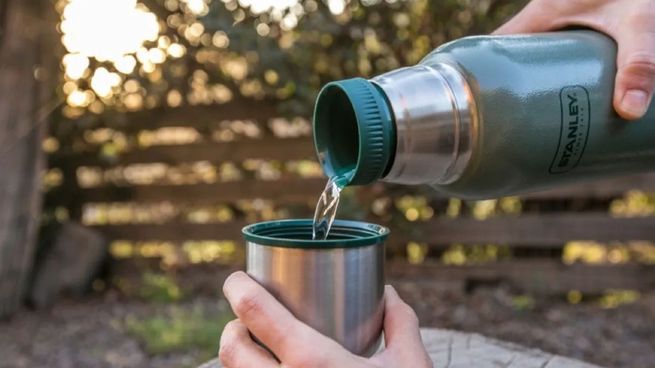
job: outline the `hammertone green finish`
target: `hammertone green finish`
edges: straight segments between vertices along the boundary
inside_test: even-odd
[[[465,74],[478,109],[479,131],[472,158],[463,175],[455,183],[433,187],[454,196],[471,199],[492,198],[542,189],[570,182],[624,174],[655,170],[655,104],[651,104],[647,116],[637,121],[627,122],[618,117],[613,108],[612,100],[616,69],[616,45],[613,40],[599,33],[585,30],[514,36],[481,36],[464,38],[441,46],[423,60],[423,64],[447,63],[455,66]]]
[[[243,228],[242,233],[246,241],[256,243],[260,245],[293,248],[319,248],[323,249],[338,248],[348,248],[375,245],[382,245],[390,233],[389,229],[380,225],[357,221],[335,220],[330,230],[327,240],[312,240],[312,219],[291,219],[289,220],[278,220],[262,222],[249,225]]]

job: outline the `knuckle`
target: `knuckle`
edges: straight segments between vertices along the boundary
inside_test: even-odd
[[[235,331],[237,327],[237,320],[232,320],[226,324],[221,335],[219,347],[219,358],[224,365],[228,365],[234,359],[236,342],[235,339]]]
[[[239,349],[238,344],[232,339],[231,339],[221,344],[219,351],[219,359],[221,363],[225,366],[232,366],[236,364]]]
[[[631,71],[638,74],[643,75],[647,77],[655,77],[655,50],[653,51],[646,51],[636,52],[630,55],[627,60],[625,67]]]
[[[261,298],[257,294],[250,292],[246,292],[237,300],[234,306],[234,311],[241,319],[247,320],[251,317],[259,315],[264,312],[263,304]]]

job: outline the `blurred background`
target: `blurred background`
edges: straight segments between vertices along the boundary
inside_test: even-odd
[[[416,62],[439,44],[467,35],[489,33],[524,5],[521,0],[1,0],[0,17],[0,367],[193,367],[216,354],[221,328],[232,316],[220,290],[224,277],[243,266],[244,257],[241,226],[260,220],[310,216],[325,180],[314,157],[310,119],[316,92],[327,81],[355,76],[368,77]],[[423,325],[480,333],[608,366],[651,367],[655,356],[655,175],[644,175],[576,185],[524,196],[462,202],[422,187],[402,187],[380,184],[344,190],[339,217],[384,223],[394,231],[387,250],[387,278],[416,310]]]

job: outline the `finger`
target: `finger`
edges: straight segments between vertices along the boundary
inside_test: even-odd
[[[245,325],[237,319],[230,322],[226,325],[221,336],[219,354],[219,359],[225,368],[243,368],[256,367],[269,368],[278,367],[278,364],[272,355],[254,342],[251,338]]]
[[[264,288],[243,272],[239,271],[231,275],[226,279],[223,290],[234,312],[245,326],[284,363],[297,366],[319,366],[328,361],[332,364],[336,361],[352,357],[352,355],[334,341],[322,335],[315,330],[298,320],[268,292]]]
[[[392,350],[395,355],[400,356],[399,361],[407,361],[406,358],[419,364],[415,366],[428,366],[417,362],[423,363],[430,362],[426,352],[420,335],[419,322],[416,314],[412,308],[402,300],[392,286],[388,285],[385,288],[385,310],[384,325],[385,343],[388,350]]]
[[[553,20],[559,19],[559,13],[558,9],[551,6],[546,2],[540,1],[532,1],[512,18],[492,33],[495,34],[508,34],[541,32],[553,29]]]
[[[619,34],[613,35],[619,46],[617,58],[617,74],[615,83],[614,100],[614,108],[621,117],[631,120],[641,118],[647,111],[652,100],[655,87],[655,2],[651,2],[651,10],[642,12],[629,19],[631,26],[622,28]]]

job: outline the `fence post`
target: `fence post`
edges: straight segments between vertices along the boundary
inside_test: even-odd
[[[52,93],[52,89],[45,87],[51,77],[43,67],[44,57],[50,59],[53,55],[51,47],[42,39],[42,35],[55,34],[54,17],[51,27],[43,27],[43,18],[52,19],[44,10],[54,11],[48,2],[39,0],[4,0],[0,5],[0,191],[0,318],[9,315],[19,307],[25,293],[32,266],[40,217],[41,199],[41,175],[45,166],[45,158],[41,146],[46,127],[43,109],[47,104],[43,102]]]

